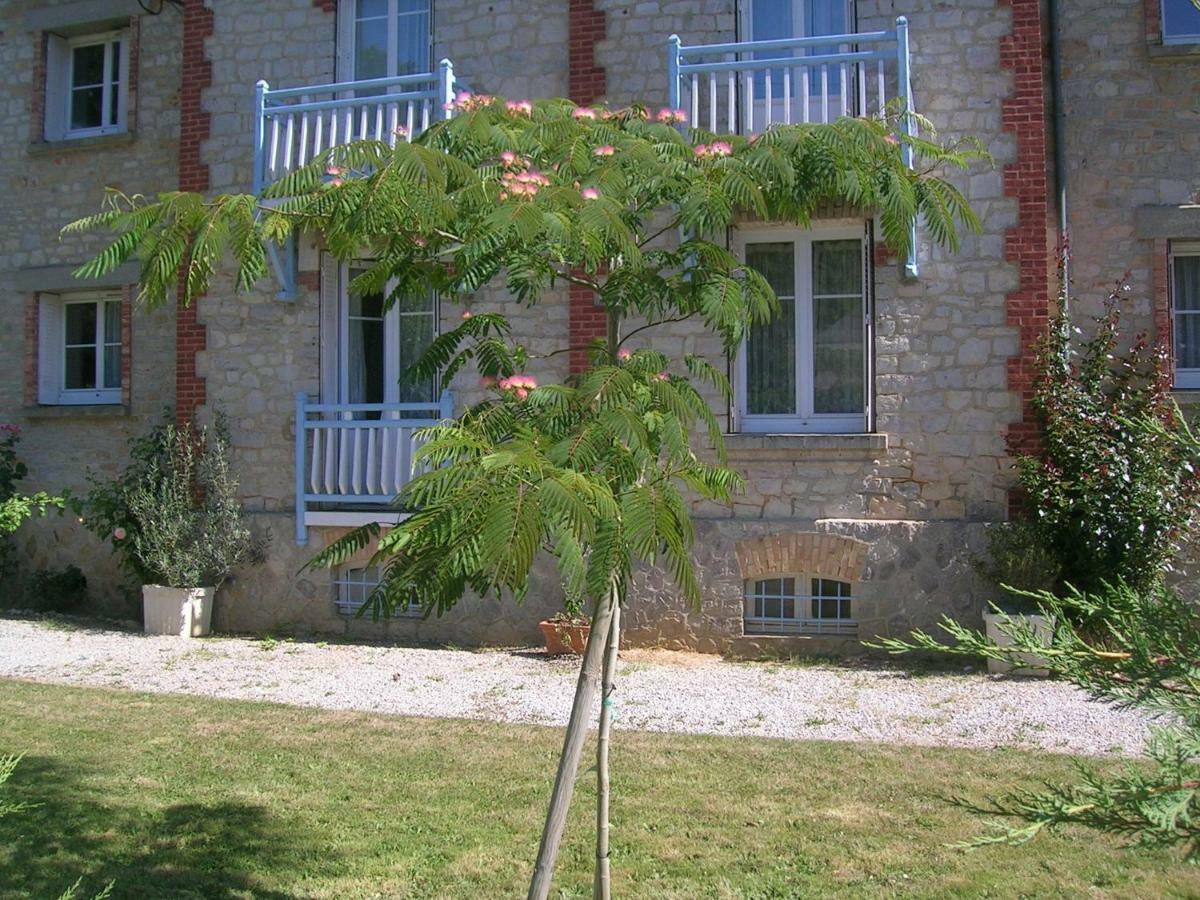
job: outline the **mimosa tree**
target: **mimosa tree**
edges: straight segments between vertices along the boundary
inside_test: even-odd
[[[592,624],[530,895],[545,898],[601,672],[605,696],[600,718],[596,894],[609,894],[607,751],[620,612],[635,565],[663,565],[688,603],[701,602],[691,557],[690,495],[725,502],[742,485],[738,474],[722,465],[720,427],[701,390],[729,391],[722,369],[695,355],[673,360],[648,347],[655,325],[694,319],[718,336],[731,355],[756,324],[766,322],[778,306],[769,284],[726,248],[727,230],[745,218],[807,225],[823,208],[849,206],[875,216],[891,250],[906,253],[910,225],[918,216],[935,242],[954,248],[958,226],[977,227],[960,191],[935,173],[940,165],[965,166],[966,153],[931,142],[894,136],[893,122],[846,118],[829,125],[779,126],[752,138],[683,131],[681,111],[632,108],[611,112],[554,100],[533,104],[460,94],[454,117],[395,147],[368,140],[333,149],[268,189],[269,205],[254,196],[165,193],[152,202],[113,193],[105,210],[67,229],[111,228],[119,237],[80,273],[98,276],[136,255],[142,262],[141,301],[164,303],[181,277],[185,302],[203,293],[224,254],[234,257],[238,288],[247,289],[267,273],[265,245],[301,233],[319,235],[336,258],[374,260],[351,284],[351,292],[388,291],[387,303],[430,289],[462,301],[486,286],[503,286],[515,304],[535,307],[551,289],[570,283],[594,292],[607,317],[607,337],[587,349],[592,365],[563,384],[538,384],[524,372],[531,357],[502,313],[469,314],[435,341],[407,377],[450,379],[472,365],[490,388],[489,399],[426,431],[418,460],[422,469],[395,501],[409,516],[388,531],[366,525],[326,549],[312,564],[333,566],[374,544],[373,561],[385,574],[371,601],[380,614],[415,600],[434,614],[451,609],[467,592],[525,597],[535,556],[553,557],[567,606],[589,608]],[[905,166],[900,140],[909,141],[923,170]]]

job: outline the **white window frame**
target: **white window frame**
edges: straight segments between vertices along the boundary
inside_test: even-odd
[[[104,332],[105,324],[103,305],[109,302],[124,303],[121,293],[113,291],[59,293],[41,293],[38,297],[39,312],[38,335],[38,387],[39,403],[43,405],[115,405],[123,402],[125,356],[130,350],[124,343],[124,308],[118,321],[116,340]],[[66,384],[66,344],[65,323],[67,306],[86,303],[97,305],[97,343],[79,346],[96,346],[96,389],[67,389]],[[116,345],[121,352],[117,387],[103,387],[104,349]]]
[[[380,584],[380,575],[378,567],[360,566],[347,566],[336,570],[333,579],[333,599],[336,610],[341,615],[356,616],[368,599],[373,589]],[[418,604],[411,602],[406,606],[395,608],[392,618],[419,618],[423,616],[423,608]],[[358,597],[351,599],[347,596],[351,591],[358,593]],[[369,609],[364,615],[371,615]]]
[[[870,427],[873,384],[871,377],[873,327],[869,297],[870,287],[868,273],[869,243],[863,221],[856,221],[852,224],[826,225],[808,230],[791,227],[741,227],[734,232],[734,248],[738,258],[745,262],[747,244],[790,242],[794,244],[797,309],[795,319],[797,413],[793,414],[749,414],[748,409],[748,355],[745,339],[739,348],[734,374],[734,430],[744,433],[821,433],[834,434],[867,433]],[[862,413],[817,413],[813,412],[812,255],[812,244],[818,241],[859,240],[862,252],[863,368],[864,407]]]
[[[1160,7],[1159,11],[1160,17],[1161,40],[1164,45],[1183,45],[1196,44],[1200,43],[1200,32],[1190,34],[1174,35],[1170,35],[1167,30],[1167,18],[1165,4],[1165,0],[1158,0]]]
[[[1200,242],[1185,242],[1171,241],[1167,264],[1169,301],[1173,334],[1178,332],[1177,325],[1180,316],[1200,316],[1200,310],[1192,311],[1180,311],[1176,309],[1175,261],[1177,257],[1200,258]],[[1200,389],[1200,368],[1181,368],[1176,365],[1174,373],[1174,388],[1189,390]],[[1172,359],[1176,359],[1176,348],[1173,340],[1171,349]]]
[[[761,576],[744,582],[743,615],[743,633],[749,635],[784,634],[843,636],[858,634],[858,622],[853,616],[854,604],[859,598],[855,597],[854,584],[812,573],[786,573],[778,575]],[[812,600],[844,600],[848,602],[851,616],[831,618],[795,615],[791,618],[754,616],[754,603],[758,600],[777,600],[805,605],[804,612],[810,612]],[[755,588],[761,582],[780,581],[784,579],[794,579],[797,585],[810,586],[810,592],[796,592],[791,594],[762,592]],[[835,595],[810,593],[813,581],[831,582],[845,587],[846,593]]]
[[[327,264],[336,266],[336,296],[322,297],[322,303],[330,303],[334,315],[324,321],[322,336],[322,385],[325,402],[350,403],[349,365],[350,351],[350,298],[349,285],[355,272],[373,265],[371,259],[346,262]],[[398,303],[385,310],[383,319],[384,337],[384,404],[400,402],[400,378],[404,370],[415,361],[400,359],[402,325],[405,318],[428,316],[432,319],[432,337],[436,338],[440,332],[440,299],[434,293],[429,311],[403,311]],[[437,403],[439,383],[435,380],[429,402]],[[385,290],[385,298],[396,286],[390,280]]]
[[[357,80],[355,73],[356,53],[356,26],[359,20],[357,13],[357,0],[341,0],[338,11],[338,80],[344,82]],[[387,11],[385,19],[388,27],[387,42],[387,74],[379,77],[393,77],[398,75],[396,61],[398,45],[397,39],[399,20],[403,17],[417,17],[427,14],[429,25],[428,34],[427,71],[432,71],[434,54],[433,27],[433,0],[426,0],[426,12],[400,12],[398,0],[387,0]]]
[[[126,132],[129,100],[130,33],[127,28],[66,38],[52,34],[47,37],[45,125],[44,133],[47,140],[71,140]],[[101,126],[72,129],[71,120],[75,50],[82,46],[105,45],[104,80],[100,86],[102,90]],[[118,81],[115,91],[108,77],[114,45],[119,40]],[[113,103],[117,104],[117,118],[115,124],[108,124]]]

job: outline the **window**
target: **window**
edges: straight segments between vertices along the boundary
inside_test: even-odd
[[[47,41],[46,119],[45,135],[48,140],[72,139],[126,131],[129,74],[128,31],[67,38],[49,34]]]
[[[803,109],[809,109],[807,121],[823,121],[841,114],[842,72],[840,65],[827,66],[800,66],[791,70],[789,83],[785,90],[784,69],[771,68],[771,110],[766,109],[768,73],[760,71],[754,75],[755,122],[804,121]],[[853,0],[743,0],[742,32],[749,41],[777,40],[852,33],[854,29]],[[752,55],[756,59],[771,59],[831,54],[851,50],[851,45],[833,45],[808,48],[758,51]],[[814,107],[804,103],[802,97],[806,82],[808,97],[821,100]],[[853,84],[846,84],[848,99],[853,104],[856,91]],[[785,94],[791,97],[792,110],[784,111]],[[850,66],[846,72],[853,79],[856,67]]]
[[[1174,338],[1175,387],[1185,389],[1200,389],[1200,243],[1172,243],[1169,264],[1169,277]]]
[[[853,634],[857,632],[857,624],[852,617],[850,584],[820,577],[790,576],[773,579],[758,580],[748,583],[744,611],[744,632],[750,634],[796,633],[801,634]],[[809,589],[807,593],[798,593],[798,588],[802,591],[806,585]]]
[[[738,249],[746,263],[764,276],[776,293],[782,309],[768,324],[753,326],[737,359],[737,420],[741,432],[809,432],[842,433],[867,431],[867,380],[869,319],[866,306],[863,226],[805,232],[757,230],[739,232]]]
[[[342,0],[341,66],[345,80],[362,80],[393,77],[429,72],[431,68],[432,34],[431,0]]]
[[[415,383],[403,378],[405,369],[413,364],[433,340],[436,323],[436,297],[432,291],[416,296],[398,298],[388,309],[384,292],[354,294],[349,291],[349,283],[364,271],[365,267],[348,265],[343,268],[341,283],[337,384],[338,402],[375,404],[390,403],[430,403],[436,401],[436,386],[432,380]],[[428,417],[428,411],[423,411],[417,417]]]
[[[123,324],[121,295],[88,293],[58,295],[42,294],[39,298],[39,348],[38,352],[39,402],[46,405],[115,404],[122,402]]]
[[[338,612],[347,615],[356,615],[359,611],[371,598],[372,592],[380,585],[381,573],[377,567],[365,567],[344,569],[339,571],[334,581],[335,593],[335,604]],[[405,606],[398,606],[392,614],[396,617],[422,616],[422,608],[413,602]],[[372,610],[368,609],[363,615],[370,615]]]
[[[1162,40],[1164,44],[1179,44],[1200,43],[1200,11],[1191,0],[1161,0]],[[1150,0],[1151,3],[1159,0]]]

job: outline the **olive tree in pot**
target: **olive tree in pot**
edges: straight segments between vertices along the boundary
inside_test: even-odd
[[[261,559],[263,544],[252,535],[237,495],[238,484],[230,465],[228,432],[220,418],[212,429],[162,423],[131,446],[132,464],[115,480],[105,481],[92,477],[92,491],[78,504],[85,524],[101,537],[110,540],[127,570],[142,582],[144,628],[147,633],[198,636],[209,634],[216,591],[238,566]]]

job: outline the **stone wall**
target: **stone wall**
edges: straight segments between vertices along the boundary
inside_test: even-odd
[[[1070,161],[1068,177],[1074,308],[1094,314],[1110,289],[1120,282],[1129,284],[1130,328],[1155,333],[1154,300],[1166,304],[1165,281],[1155,278],[1155,265],[1165,266],[1166,241],[1156,252],[1152,235],[1138,228],[1139,209],[1195,204],[1200,197],[1200,57],[1195,47],[1164,47],[1145,14],[1155,0],[1115,0],[1102,4],[1065,0],[1060,4],[1063,89],[1066,112],[1066,150]],[[1162,238],[1200,239],[1200,209],[1194,209],[1186,233],[1163,233]]]
[[[701,612],[686,611],[659,572],[638,573],[629,618],[631,640],[736,652],[822,648],[814,640],[740,638],[743,582],[734,551],[737,541],[786,533],[836,533],[867,542],[866,560],[856,600],[861,636],[900,633],[949,611],[974,618],[988,593],[970,573],[969,556],[981,549],[986,523],[1004,518],[1008,480],[1005,434],[1022,410],[1008,377],[1022,340],[1005,304],[1022,285],[1009,234],[1019,225],[1030,248],[1047,227],[1011,189],[1003,174],[1022,154],[1001,106],[1015,91],[1014,75],[1002,66],[1001,49],[1017,28],[1030,43],[1028,0],[966,0],[951,6],[932,0],[859,0],[859,29],[889,29],[901,12],[912,24],[914,96],[945,141],[977,137],[994,158],[953,176],[984,222],[981,235],[964,234],[956,254],[920,243],[921,280],[906,284],[884,248],[875,248],[875,435],[821,439],[735,436],[730,442],[733,464],[747,476],[748,490],[731,508],[700,505],[697,550],[705,597]],[[205,336],[194,362],[203,393],[198,417],[207,422],[219,410],[230,416],[236,465],[257,530],[272,535],[267,563],[239,574],[221,593],[217,622],[228,629],[329,632],[420,639],[499,643],[535,640],[537,617],[557,606],[558,590],[547,573],[528,607],[472,599],[445,621],[352,621],[335,614],[329,575],[299,569],[333,532],[314,528],[305,548],[293,543],[294,393],[319,391],[321,303],[320,250],[308,241],[300,249],[300,289],[294,302],[276,300],[273,282],[240,296],[223,277],[196,308],[196,329]],[[610,0],[468,3],[435,3],[436,56],[452,58],[459,78],[474,89],[517,97],[563,95],[580,76],[610,104],[666,101],[666,38],[674,31],[690,44],[729,41],[737,36],[734,0],[676,0],[659,4],[619,4]],[[201,36],[208,84],[198,90],[206,131],[196,161],[213,191],[247,190],[250,186],[253,83],[264,77],[276,88],[326,82],[335,77],[335,17],[327,4],[275,0],[202,6],[188,0],[210,36]],[[534,311],[520,308],[496,289],[472,299],[472,309],[504,309],[536,354],[563,346],[568,334],[568,297],[555,295]],[[39,450],[55,443],[64,469],[82,445],[119,460],[127,432],[104,423],[88,432],[47,431]],[[712,336],[680,322],[661,330],[652,342],[670,355],[699,351],[719,361],[721,349]],[[170,384],[170,315],[137,317],[138,330],[163,320],[157,379],[134,373],[134,408],[154,407],[136,386]],[[164,169],[129,155],[130,189],[151,190],[176,184],[175,150],[163,153]],[[180,22],[174,14],[146,20],[142,51],[177,59],[179,40],[151,30]],[[567,357],[555,357],[532,369],[543,380],[565,376]],[[567,46],[583,34],[603,36],[588,61]],[[453,386],[461,406],[479,395],[466,374]],[[28,243],[46,254],[57,223]],[[463,310],[445,302],[442,324],[451,325]],[[144,103],[152,104],[155,88],[147,83]],[[180,77],[171,62],[158,71]]]
[[[119,405],[90,407],[40,407],[19,373],[36,378],[36,335],[26,334],[26,315],[36,291],[64,291],[89,285],[73,282],[70,273],[103,245],[98,236],[59,237],[59,229],[71,220],[98,211],[107,185],[133,195],[173,188],[177,180],[180,16],[170,8],[160,16],[139,15],[136,2],[103,4],[10,2],[0,7],[0,71],[7,89],[0,105],[5,209],[0,221],[0,353],[11,375],[0,382],[0,421],[17,423],[24,429],[18,452],[30,469],[22,490],[82,490],[87,471],[114,474],[127,458],[127,439],[146,430],[174,401],[172,387],[174,318],[172,309],[135,310],[131,322],[128,401]],[[131,83],[137,84],[130,133],[71,141],[44,142],[41,116],[44,110],[43,27],[69,27],[73,10],[82,10],[105,19],[136,17],[137,55],[131,62]],[[77,564],[86,570],[98,608],[124,615],[129,608],[112,555],[71,517],[53,517],[25,526],[17,538],[24,577],[34,570]],[[125,271],[94,286],[116,289],[135,278]],[[16,599],[20,584],[5,584],[2,589],[9,602]]]

